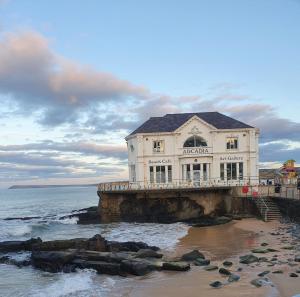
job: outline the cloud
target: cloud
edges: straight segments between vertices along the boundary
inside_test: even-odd
[[[42,127],[47,129],[68,124],[62,141],[47,140],[17,145],[0,145],[0,180],[20,180],[40,178],[72,178],[95,177],[115,178],[126,171],[127,149],[123,138],[151,116],[162,116],[167,113],[213,111],[219,111],[259,128],[261,132],[261,162],[282,162],[289,158],[300,159],[300,148],[292,148],[283,142],[275,143],[274,141],[283,140],[300,141],[300,123],[281,117],[271,105],[263,104],[238,90],[239,85],[224,82],[209,89],[206,94],[196,94],[192,96],[173,96],[155,93],[147,88],[119,78],[111,73],[100,71],[70,60],[57,54],[50,48],[48,40],[38,32],[22,32],[8,33],[0,35],[0,82],[1,118],[5,118],[6,129],[9,129],[9,119],[13,118],[16,114],[33,119]],[[77,140],[104,135],[108,135],[111,139],[112,135],[120,135],[120,145],[106,144],[102,142]]]
[[[42,153],[37,154],[28,152],[2,152],[0,154],[0,176],[1,182],[8,181],[12,181],[17,182],[26,179],[34,179],[38,178],[45,179],[58,177],[62,179],[71,178],[98,177],[100,183],[101,177],[106,176],[106,178],[111,178],[116,177],[123,173],[126,169],[126,165],[110,162],[102,162],[101,159],[91,160],[85,160],[81,158],[72,157],[67,155],[54,157],[52,154]]]
[[[0,146],[0,176],[1,182],[18,182],[30,179],[34,180],[39,178],[43,179],[60,178],[63,180],[70,178],[93,178],[98,177],[98,183],[102,178],[109,179],[113,179],[119,176],[123,176],[127,169],[127,162],[125,154],[126,146],[110,145],[99,145],[92,143],[71,142],[67,143],[48,141],[37,143],[31,143],[20,145],[4,145]]]
[[[120,79],[109,73],[97,71],[88,66],[84,66],[64,58],[53,52],[49,47],[48,40],[41,35],[35,32],[22,32],[20,33],[5,33],[0,41],[0,92],[11,97],[18,105],[20,112],[29,113],[35,113],[38,109],[41,113],[39,121],[45,125],[57,125],[68,122],[73,122],[77,120],[80,113],[87,111],[90,106],[105,104],[118,101],[123,102],[132,98],[145,99],[149,96],[149,92],[145,87],[135,85],[127,81]]]
[[[126,145],[116,145],[98,144],[91,142],[81,142],[77,141],[67,142],[56,142],[49,140],[37,143],[31,143],[19,145],[0,145],[0,151],[8,152],[13,151],[45,151],[49,152],[49,151],[69,153],[79,153],[86,156],[89,155],[105,158],[115,158],[121,160],[127,159],[127,150]]]
[[[272,162],[276,161],[276,162],[281,164],[287,160],[290,159],[300,160],[300,148],[291,148],[289,145],[282,142],[271,142],[260,146],[260,161],[263,162]]]

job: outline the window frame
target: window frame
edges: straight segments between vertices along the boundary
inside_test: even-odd
[[[239,142],[238,137],[232,136],[228,137],[226,137],[226,150],[238,150],[239,148]]]
[[[164,140],[153,140],[152,147],[152,151],[155,153],[164,153],[165,149],[165,145]]]

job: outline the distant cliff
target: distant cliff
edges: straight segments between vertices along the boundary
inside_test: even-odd
[[[67,187],[95,187],[98,185],[96,184],[78,184],[74,185],[14,185],[8,188],[11,189],[19,189],[36,188],[50,188]]]

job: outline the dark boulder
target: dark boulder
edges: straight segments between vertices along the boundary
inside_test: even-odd
[[[186,271],[190,269],[190,264],[186,262],[180,261],[173,261],[169,262],[164,262],[162,266],[162,270],[180,271]]]
[[[119,275],[123,276],[124,274],[121,270],[121,264],[117,263],[112,263],[101,261],[87,261],[80,259],[76,259],[71,263],[74,265],[78,268],[83,269],[93,269],[97,271],[97,273],[104,274],[115,275]]]
[[[266,280],[262,278],[257,278],[259,279],[255,279],[250,282],[251,284],[258,288],[263,286],[266,282]]]
[[[31,239],[24,241],[8,241],[0,242],[0,252],[15,252],[24,250],[27,251],[31,251],[34,245],[42,243],[42,240],[39,238],[31,238]]]
[[[222,217],[201,217],[190,224],[194,227],[203,227],[219,225],[228,223],[232,221],[232,218],[224,216],[220,216]]]
[[[201,258],[197,258],[193,263],[195,264],[193,265],[200,266],[206,266],[210,264],[210,260]]]
[[[96,251],[106,251],[107,249],[107,242],[102,236],[97,234],[93,237],[89,239],[79,238],[72,239],[66,240],[62,240],[46,241],[37,243],[33,245],[33,249],[39,251],[57,251],[71,249],[82,249]]]
[[[228,278],[228,282],[235,282],[240,280],[240,276],[235,274],[230,274]]]
[[[213,271],[218,269],[218,266],[214,265],[208,265],[210,266],[206,266],[204,269],[204,270],[209,271]]]
[[[228,270],[224,268],[220,268],[219,271],[220,274],[229,276],[230,274],[231,276],[231,272]]]
[[[187,253],[183,255],[182,255],[181,259],[184,261],[193,261],[199,258],[205,259],[205,257],[202,253],[197,250],[193,250],[193,251]]]
[[[147,274],[154,270],[154,268],[151,264],[146,261],[128,260],[123,260],[121,263],[121,270],[127,273],[139,276],[142,276]]]
[[[158,253],[155,251],[151,249],[141,249],[137,251],[135,255],[136,258],[162,258],[163,256],[162,254]]]
[[[64,266],[69,263],[70,263],[75,259],[76,253],[73,251],[33,251],[31,256],[32,264],[35,267],[48,272],[58,272],[62,271]]]
[[[109,252],[87,251],[83,251],[81,250],[77,252],[76,257],[76,258],[88,261],[102,261],[112,263],[120,263],[124,260],[134,257],[135,253],[131,252]]]
[[[150,246],[143,242],[134,242],[132,241],[124,242],[108,241],[107,244],[107,250],[110,251],[116,251],[114,252],[123,251],[128,251],[137,252],[141,249],[150,249],[158,252],[159,248],[155,246]]]
[[[251,254],[247,254],[249,255],[240,256],[240,263],[245,264],[251,264],[257,262],[259,262],[259,258]]]
[[[227,267],[231,267],[233,264],[233,262],[229,261],[224,261],[223,264],[223,266]]]
[[[259,277],[263,277],[271,272],[269,271],[264,271],[258,274]]]
[[[215,281],[211,283],[210,282],[210,286],[214,288],[220,288],[224,285],[219,281]]]
[[[87,208],[76,211],[72,211],[73,213],[73,214],[65,216],[58,218],[61,220],[68,218],[78,218],[77,224],[97,224],[101,223],[101,217],[98,211],[98,207],[89,207],[91,208]]]

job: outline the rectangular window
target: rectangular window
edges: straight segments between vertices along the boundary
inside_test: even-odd
[[[205,162],[203,165],[203,180],[206,181],[207,181],[207,165]]]
[[[225,176],[224,163],[221,163],[220,166],[220,179],[223,180],[225,179]]]
[[[152,166],[150,166],[150,183],[154,183],[154,167]]]
[[[136,178],[135,165],[130,165],[130,171],[131,181],[134,182],[136,181]]]
[[[239,165],[239,179],[242,180],[243,178],[243,162],[240,162]]]
[[[156,183],[165,183],[166,181],[166,175],[165,166],[156,166]]]
[[[232,180],[236,180],[237,178],[237,163],[231,163],[232,171]]]
[[[227,180],[236,180],[237,178],[237,163],[228,163],[226,164],[227,168]]]
[[[170,164],[168,167],[168,183],[171,183],[172,181],[172,167]]]
[[[161,183],[165,183],[166,181],[166,175],[165,166],[161,166]]]
[[[193,171],[200,171],[200,164],[193,164]]]
[[[161,179],[161,167],[160,166],[156,166],[156,183],[160,183]]]
[[[158,141],[153,141],[153,152],[158,153],[164,152],[164,141],[162,140],[156,140]]]
[[[226,148],[229,150],[234,149],[238,149],[238,138],[236,137],[228,137],[227,140],[226,144]]]
[[[187,164],[186,167],[186,179],[187,181],[191,181],[191,169],[190,171],[191,167],[190,169],[190,164]]]

